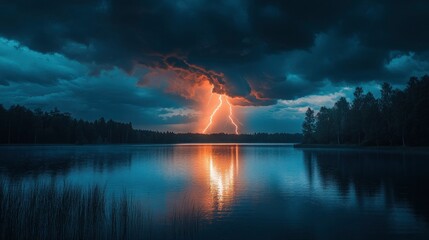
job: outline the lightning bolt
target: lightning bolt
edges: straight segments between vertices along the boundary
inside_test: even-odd
[[[219,95],[219,103],[210,116],[210,119],[208,124],[204,130],[203,129],[203,133],[207,133],[205,132],[209,129],[213,122],[213,118],[218,111],[222,106],[224,102],[223,101],[223,95]],[[232,106],[228,100],[229,99],[225,99],[229,107],[229,116],[230,121],[235,128],[235,134],[239,134],[238,127],[238,126],[235,122],[233,117],[233,113]]]
[[[213,118],[216,113],[220,108],[223,104],[222,97],[222,95],[219,95],[219,103],[215,109],[212,113],[210,117],[209,123],[208,124],[204,130],[203,129],[203,133],[206,133],[207,129],[212,125],[213,119]]]
[[[235,123],[233,119],[233,115],[232,106],[228,100],[227,98],[226,101],[229,106],[229,118],[231,122],[235,127],[235,134],[239,135],[237,134],[239,134],[238,131],[238,127],[236,123]]]

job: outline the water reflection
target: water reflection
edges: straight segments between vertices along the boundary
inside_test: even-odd
[[[355,238],[366,239],[403,239],[426,239],[429,234],[429,196],[428,192],[429,174],[429,155],[411,152],[391,151],[373,151],[334,149],[312,149],[301,150],[286,146],[208,145],[107,146],[57,146],[0,148],[0,179],[21,179],[34,180],[54,175],[57,182],[64,180],[83,185],[99,184],[106,187],[109,197],[112,192],[123,193],[124,189],[136,200],[149,209],[155,222],[162,224],[165,216],[193,216],[197,209],[203,210],[203,218],[208,224],[207,235],[214,239],[282,239],[286,238],[311,239]]]
[[[369,151],[341,150],[304,150],[304,161],[308,178],[310,185],[314,184],[315,175],[319,176],[322,186],[334,186],[342,197],[354,197],[359,206],[364,206],[368,200],[378,196],[382,201],[383,207],[387,209],[392,209],[399,204],[409,204],[416,215],[424,217],[429,223],[429,196],[428,191],[429,177],[428,173],[429,165],[429,157],[427,154],[408,152],[391,152]]]
[[[182,191],[175,191],[167,196],[167,207],[170,214],[175,213],[178,207],[177,204],[183,201],[189,202],[188,206],[179,206],[179,208],[187,208],[190,212],[195,206],[204,211],[206,219],[220,218],[231,212],[231,207],[238,193],[237,183],[239,180],[239,174],[240,161],[239,157],[240,145],[202,145],[198,146],[180,145],[175,147],[170,161],[165,163],[165,172],[169,175],[185,176],[187,180]]]
[[[71,171],[88,168],[95,172],[111,171],[121,167],[129,167],[131,164],[132,152],[126,148],[119,151],[115,148],[111,148],[104,146],[40,146],[28,147],[22,146],[0,147],[0,175],[6,175],[8,179],[18,181],[24,178],[29,177],[36,179],[43,175],[48,175],[53,178],[69,175]]]
[[[234,181],[238,174],[238,169],[239,165],[238,158],[238,145],[233,146],[229,146],[229,150],[224,148],[217,149],[212,146],[208,146],[205,150],[207,154],[205,157],[209,164],[210,191],[212,199],[212,208],[217,211],[223,210],[224,206],[233,200],[234,194]]]

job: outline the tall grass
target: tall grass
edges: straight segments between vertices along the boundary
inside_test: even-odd
[[[0,180],[0,239],[165,239],[196,239],[201,221],[201,211],[192,205],[183,206],[182,210],[175,210],[172,216],[166,217],[166,224],[162,226],[157,226],[154,221],[149,209],[145,209],[142,205],[136,202],[125,193],[118,197],[113,196],[107,197],[105,189],[99,186],[94,186],[86,188],[65,183],[60,184],[50,183],[40,183],[36,182],[32,184],[12,183]]]
[[[186,198],[176,204],[172,213],[168,218],[168,224],[170,227],[170,237],[173,239],[193,239],[197,238],[201,225],[202,213],[200,209],[196,207],[196,206],[193,202]]]

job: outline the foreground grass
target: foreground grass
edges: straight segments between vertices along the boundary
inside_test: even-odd
[[[106,197],[105,189],[99,186],[84,188],[64,183],[59,185],[52,183],[34,183],[30,186],[19,183],[0,182],[0,239],[191,239],[196,238],[199,229],[201,214],[200,210],[192,206],[177,210],[171,216],[166,217],[165,224],[156,227],[149,210],[145,209],[142,205],[134,201],[124,193],[119,197]]]

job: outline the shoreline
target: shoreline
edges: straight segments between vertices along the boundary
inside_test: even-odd
[[[297,144],[296,142],[173,142],[171,143],[111,143],[89,144],[70,144],[66,143],[50,144],[12,144],[0,144],[0,147],[27,146],[125,146],[146,146],[169,145],[263,145],[284,146],[286,145],[291,147]]]
[[[401,151],[414,150],[412,151],[419,150],[429,152],[429,146],[366,146],[351,144],[304,144],[300,143],[298,144],[294,144],[293,147],[299,149],[317,149],[315,148],[322,149],[345,149],[366,150],[394,150]]]
[[[253,146],[286,146],[294,148],[303,150],[308,149],[323,149],[328,150],[332,149],[343,150],[354,150],[395,151],[416,151],[429,153],[429,146],[366,146],[351,144],[310,144],[279,142],[179,142],[175,143],[115,143],[111,144],[107,143],[103,144],[0,144],[0,148],[9,147],[78,147],[101,146],[150,146],[157,147],[155,146],[178,145],[187,145],[191,146],[206,145],[230,145]]]

